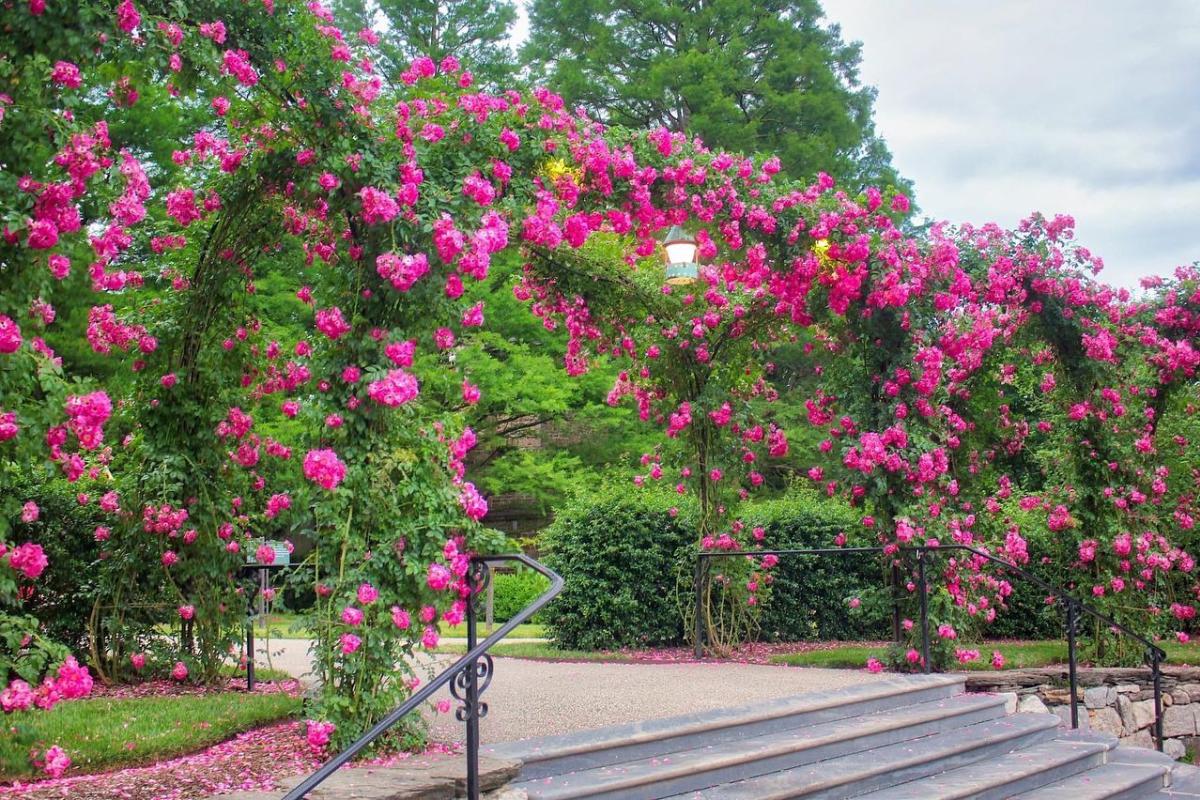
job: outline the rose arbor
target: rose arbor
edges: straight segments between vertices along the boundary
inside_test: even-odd
[[[482,93],[459,63],[418,58],[399,76],[376,73],[377,33],[340,30],[319,2],[207,2],[182,19],[169,3],[33,3],[6,11],[0,104],[4,233],[0,266],[0,461],[12,465],[44,464],[104,503],[102,574],[110,593],[137,584],[164,608],[191,607],[179,663],[196,678],[214,674],[237,629],[236,570],[249,543],[309,515],[317,544],[305,561],[316,596],[317,657],[324,690],[313,708],[313,745],[341,744],[395,706],[417,680],[393,669],[415,646],[436,647],[438,622],[463,619],[469,552],[500,546],[478,526],[487,508],[463,467],[476,438],[459,411],[479,395],[452,355],[487,319],[476,288],[518,252],[524,265],[513,288],[547,327],[565,329],[565,373],[578,374],[601,356],[628,362],[610,400],[632,399],[641,418],[663,429],[662,448],[646,455],[639,482],[668,480],[699,498],[699,546],[740,550],[761,538],[738,521],[737,507],[774,469],[797,468],[829,495],[844,495],[863,510],[863,530],[887,545],[951,538],[1022,558],[1046,527],[1087,541],[1046,553],[1081,583],[1121,595],[1115,610],[1171,607],[1180,620],[1191,618],[1192,564],[1172,536],[1191,530],[1197,488],[1159,422],[1195,400],[1197,275],[1188,269],[1136,302],[1090,279],[1091,255],[1071,245],[1069,221],[1036,217],[1015,233],[991,227],[908,231],[908,199],[871,190],[849,198],[823,176],[811,186],[782,180],[778,161],[710,151],[680,133],[609,130],[567,109],[551,91]],[[770,581],[769,563],[756,559],[725,569],[725,588],[713,594],[708,641],[728,645],[751,630],[754,604]],[[993,613],[1007,587],[976,564],[957,563],[946,573],[944,624]],[[0,590],[8,607],[37,586],[37,555],[18,522],[7,529]],[[103,639],[92,667],[111,680],[131,674],[137,634],[99,602]],[[696,283],[666,287],[657,247],[672,225],[693,232],[701,265]],[[778,422],[781,388],[805,405],[811,430],[786,432]],[[796,385],[780,387],[773,368],[783,345],[804,348]]]

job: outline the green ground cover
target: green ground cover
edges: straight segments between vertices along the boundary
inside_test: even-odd
[[[303,700],[283,692],[251,693],[231,691],[189,695],[134,697],[103,697],[61,703],[48,712],[36,711],[14,713],[5,720],[6,727],[15,726],[32,733],[35,742],[59,743],[70,752],[74,772],[98,772],[120,767],[151,763],[200,750],[247,730],[298,715]],[[28,741],[24,736],[0,736],[0,782],[37,777],[29,761]],[[263,669],[265,680],[276,676]]]

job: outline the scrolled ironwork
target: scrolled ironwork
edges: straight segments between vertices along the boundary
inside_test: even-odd
[[[470,664],[463,668],[449,685],[450,693],[460,704],[455,713],[456,720],[466,722],[472,718],[479,719],[486,717],[488,710],[488,704],[478,699],[490,685],[494,672],[494,664],[491,655],[485,653],[474,665],[476,685],[473,692],[470,685],[472,672]]]

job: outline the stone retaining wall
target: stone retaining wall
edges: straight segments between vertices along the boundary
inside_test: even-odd
[[[1077,673],[1080,727],[1117,735],[1123,744],[1153,748],[1154,698],[1150,668],[1080,668]],[[1066,666],[967,674],[967,691],[1010,694],[1009,710],[1048,712],[1058,715],[1070,725],[1070,691]],[[1200,668],[1163,666],[1161,679],[1163,712],[1164,752],[1177,759],[1189,752],[1196,753],[1200,744]]]

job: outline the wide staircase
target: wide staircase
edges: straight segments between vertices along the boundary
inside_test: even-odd
[[[1050,714],[1006,713],[1004,696],[966,693],[961,675],[899,676],[848,689],[802,695],[739,707],[485,747],[481,753],[497,762],[521,762],[520,771],[503,796],[534,800],[692,798],[711,800],[782,800],[786,798],[870,798],[874,800],[950,800],[954,798],[1061,800],[1200,798],[1200,769],[1180,764],[1153,750],[1120,745],[1112,735],[1063,729],[1060,718]]]

